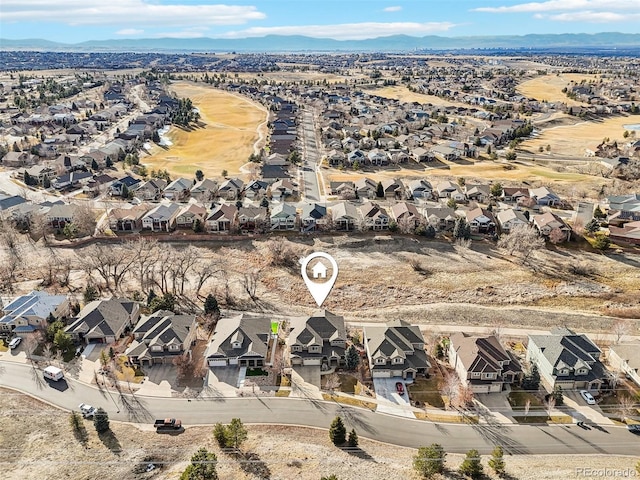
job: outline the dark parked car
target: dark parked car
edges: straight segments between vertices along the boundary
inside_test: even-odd
[[[396,382],[396,390],[399,395],[403,395],[404,393],[404,386],[402,382]]]
[[[640,424],[635,424],[631,425],[627,425],[628,430],[632,433],[640,435]]]

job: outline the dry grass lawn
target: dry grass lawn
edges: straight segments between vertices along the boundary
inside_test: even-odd
[[[637,123],[638,117],[622,115],[614,117],[605,118],[600,121],[589,120],[570,125],[561,125],[545,129],[536,137],[525,141],[520,145],[520,149],[527,150],[543,158],[560,158],[564,156],[577,157],[584,157],[587,149],[593,152],[606,136],[612,142],[616,139],[620,145],[625,141],[623,136],[625,129],[623,125]],[[538,153],[539,146],[545,147],[551,145],[551,152]]]
[[[585,105],[585,104],[568,98],[562,90],[569,85],[571,81],[578,83],[584,80],[588,81],[598,79],[599,75],[579,74],[559,74],[557,75],[548,75],[540,76],[522,83],[517,87],[517,91],[523,95],[540,101],[557,102],[563,102],[569,105]]]
[[[264,108],[242,97],[204,85],[191,84],[186,82],[179,82],[171,85],[171,89],[181,98],[189,97],[200,111],[203,127],[189,131],[173,126],[167,136],[174,145],[166,149],[154,145],[151,155],[141,161],[150,169],[166,169],[175,176],[184,176],[191,177],[198,168],[208,177],[219,177],[224,169],[231,175],[238,174],[250,155],[266,137],[267,130],[266,121],[267,113]]]
[[[469,107],[469,105],[458,102],[452,102],[441,98],[437,96],[424,94],[410,91],[406,86],[388,86],[386,87],[371,89],[365,89],[366,92],[386,98],[397,99],[403,102],[418,102],[424,104],[430,103],[436,106],[454,106]]]
[[[91,422],[85,421],[88,437],[86,449],[74,438],[66,413],[27,397],[7,390],[0,390],[0,449],[7,454],[1,459],[3,480],[43,479],[52,480],[109,480],[136,479],[177,480],[194,452],[201,446],[215,452],[218,458],[217,470],[220,480],[246,480],[258,478],[317,480],[320,476],[334,474],[341,480],[373,479],[404,480],[418,478],[412,468],[413,449],[386,445],[360,437],[361,455],[351,454],[336,448],[331,444],[326,431],[305,428],[268,426],[248,426],[249,437],[242,448],[252,461],[242,463],[216,446],[209,426],[188,428],[179,436],[158,435],[149,428],[142,430],[126,424],[111,423],[113,436],[101,440],[96,434]],[[627,457],[534,455],[530,456],[505,456],[506,471],[513,480],[559,480],[574,477],[577,467],[633,469],[637,459]],[[447,454],[446,467],[452,471],[458,468],[465,455]],[[148,474],[141,471],[148,462],[155,462],[161,467]],[[488,455],[481,460],[487,473]],[[456,474],[448,474],[442,478],[461,478]],[[489,473],[486,478],[498,478]]]

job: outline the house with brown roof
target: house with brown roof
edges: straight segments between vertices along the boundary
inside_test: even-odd
[[[385,230],[389,228],[389,216],[384,208],[375,203],[367,201],[359,207],[360,216],[362,228],[366,230]]]
[[[115,208],[110,210],[108,214],[109,227],[112,232],[118,232],[137,231],[143,229],[142,219],[148,211],[148,207],[144,205],[138,205],[130,208]]]
[[[564,234],[564,242],[570,238],[571,228],[558,216],[550,212],[538,215],[534,215],[532,218],[532,223],[542,236],[549,237],[552,231],[558,229]]]
[[[431,366],[425,351],[424,338],[418,327],[401,320],[396,320],[380,326],[368,326],[364,328],[363,336],[366,353],[373,378],[382,378],[401,377],[406,380],[415,378],[419,374],[427,374]]]
[[[237,207],[234,205],[221,204],[214,208],[210,214],[206,219],[206,230],[215,233],[229,233],[235,225],[238,211]]]
[[[503,348],[496,336],[492,335],[486,336],[474,336],[462,332],[458,332],[451,336],[449,345],[448,354],[449,363],[455,370],[461,380],[466,381],[474,393],[489,393],[500,392],[506,389],[508,385],[518,381],[522,375],[522,369],[516,359]]]
[[[490,234],[495,232],[496,224],[495,219],[492,213],[486,209],[480,207],[465,211],[467,221],[471,229],[472,233]]]
[[[399,226],[403,227],[403,231],[405,228],[412,229],[417,228],[425,219],[419,212],[415,205],[407,202],[399,202],[392,205],[391,209],[391,213],[397,224]]]
[[[633,343],[628,343],[616,344],[609,347],[608,358],[609,363],[614,371],[618,371],[624,374],[637,385],[640,386],[640,342]]]
[[[180,209],[176,217],[176,224],[177,228],[192,228],[197,220],[199,220],[204,229],[204,223],[207,216],[207,210],[203,206],[192,203],[187,205],[186,205]]]

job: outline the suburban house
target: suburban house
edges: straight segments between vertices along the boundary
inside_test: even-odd
[[[135,190],[136,187],[141,181],[130,176],[126,176],[117,180],[111,184],[110,189],[110,194],[113,196],[123,196],[123,192]]]
[[[148,211],[148,207],[143,205],[138,205],[130,208],[115,208],[110,210],[108,214],[109,227],[112,232],[118,232],[137,231],[142,229],[142,220]]]
[[[301,215],[301,226],[304,231],[311,231],[320,229],[327,224],[327,209],[325,206],[313,203],[314,204],[307,204],[303,205]]]
[[[477,233],[490,234],[495,232],[496,222],[495,224],[495,219],[492,213],[486,209],[485,209],[479,207],[465,212],[467,221],[471,229],[471,233]]]
[[[205,219],[207,215],[207,210],[202,206],[191,203],[182,207],[177,214],[176,219],[176,226],[179,228],[192,228],[197,220],[199,220],[203,230],[204,229],[205,223]]]
[[[341,231],[353,231],[358,229],[360,224],[360,218],[357,206],[349,201],[342,201],[331,207],[332,218],[336,230]]]
[[[464,193],[463,193],[458,185],[450,181],[441,181],[435,185],[435,188],[438,193],[438,198],[451,198],[458,202],[463,202],[467,199]]]
[[[152,231],[163,231],[168,232],[175,228],[176,217],[180,209],[180,204],[171,203],[169,204],[162,204],[157,206],[146,213],[142,219],[142,226],[144,229],[148,229]]]
[[[636,245],[640,244],[640,221],[631,221],[623,224],[622,228],[609,225],[609,237],[614,241],[619,242],[617,241]]]
[[[123,335],[127,329],[131,329],[139,319],[140,311],[138,303],[127,299],[112,298],[108,300],[98,300],[90,302],[81,310],[76,318],[72,319],[65,330],[74,340],[84,343],[113,343]]]
[[[392,179],[385,179],[381,181],[383,189],[385,199],[386,198],[395,199],[399,199],[403,197],[404,189],[402,185],[399,181]]]
[[[559,216],[547,211],[546,213],[532,216],[532,223],[542,236],[547,237],[551,236],[551,232],[557,229],[562,232],[564,236],[563,241],[570,239],[571,229]]]
[[[348,182],[330,182],[330,190],[332,195],[337,195],[343,199],[354,199],[356,196],[356,190],[354,182],[346,181]]]
[[[168,199],[174,201],[183,201],[187,199],[190,195],[191,189],[194,185],[193,180],[186,178],[178,178],[167,185],[163,191],[163,196]]]
[[[319,365],[323,370],[335,366],[343,365],[346,345],[346,332],[344,318],[333,314],[325,309],[310,317],[301,317],[292,319],[290,323],[290,332],[288,338],[288,342],[290,353],[291,366],[300,365]]]
[[[492,335],[486,336],[474,336],[459,332],[451,335],[448,353],[449,362],[462,381],[466,381],[474,393],[487,393],[500,392],[506,389],[508,384],[512,384],[520,379],[522,375],[522,370],[517,360],[503,348],[496,336]]]
[[[355,184],[356,191],[358,198],[363,199],[371,199],[376,197],[377,191],[377,183],[370,179],[365,177],[356,181]]]
[[[243,190],[244,185],[243,181],[237,178],[232,178],[223,182],[220,186],[218,190],[218,195],[222,198],[229,200],[234,200],[239,199]]]
[[[428,220],[429,224],[437,230],[443,231],[444,230],[451,230],[454,228],[457,217],[453,208],[447,207],[426,207],[424,210],[424,217]]]
[[[501,198],[501,200],[505,202],[519,205],[529,199],[529,193],[528,189],[524,188],[512,187],[503,187],[503,192]]]
[[[260,199],[264,197],[267,193],[269,186],[267,182],[260,180],[253,180],[247,184],[244,193],[245,197],[252,200]]]
[[[191,187],[190,194],[191,197],[204,202],[212,201],[218,189],[217,183],[210,179],[205,179],[198,181]]]
[[[541,188],[529,189],[529,197],[535,201],[537,205],[542,206],[554,206],[560,203],[561,199],[554,192],[549,189],[545,187],[539,187]]]
[[[366,201],[359,208],[361,224],[363,229],[374,230],[386,230],[389,226],[389,216],[384,208],[380,207],[378,204]]]
[[[252,232],[264,229],[267,224],[268,214],[266,207],[241,207],[238,211],[237,219],[239,228],[243,232]]]
[[[601,350],[584,334],[579,335],[567,328],[558,328],[551,330],[551,335],[529,335],[527,349],[526,358],[529,363],[537,365],[542,382],[550,392],[557,386],[565,390],[576,390],[583,389],[599,391],[606,378],[606,371],[600,360]]]
[[[617,196],[610,196],[607,198],[609,207],[608,216],[609,224],[614,223],[618,225],[625,222],[629,222],[640,221],[640,193]]]
[[[272,209],[270,217],[271,230],[293,230],[296,228],[297,218],[297,213],[294,205],[287,203],[281,203],[274,206]]]
[[[93,174],[89,172],[79,171],[74,171],[72,172],[63,174],[55,179],[51,182],[51,186],[56,189],[61,190],[59,189],[78,187],[82,186],[87,185],[92,178]]]
[[[609,363],[614,371],[618,371],[625,375],[638,386],[640,386],[640,343],[637,342],[631,343],[616,344],[609,347],[608,358]]]
[[[130,362],[137,365],[148,365],[169,363],[179,356],[191,356],[191,347],[195,344],[197,324],[195,315],[177,315],[170,311],[160,310],[150,315],[141,317],[132,331],[134,339],[124,353]]]
[[[497,222],[501,229],[502,233],[509,233],[512,229],[518,225],[528,225],[529,222],[525,215],[520,211],[509,208],[504,210],[499,211],[496,215]]]
[[[488,202],[490,198],[490,186],[483,184],[465,184],[465,193],[468,201],[473,201],[484,204]]]
[[[206,227],[207,231],[221,233],[229,233],[235,225],[238,212],[236,205],[220,204],[210,213],[206,220]]]
[[[40,328],[46,328],[48,318],[53,317],[57,319],[68,315],[70,304],[68,298],[63,295],[52,295],[43,291],[32,291],[31,293],[18,297],[14,299],[1,309],[2,315],[0,319],[0,331],[14,331],[15,333],[30,332]]]
[[[406,231],[407,228],[412,230],[418,227],[423,222],[424,218],[413,204],[405,202],[394,203],[391,208],[391,212],[395,220],[401,231]]]
[[[63,229],[66,224],[73,223],[73,219],[78,207],[76,204],[57,203],[57,202],[50,207],[45,216],[47,222],[52,228],[59,229]]]
[[[416,179],[418,180],[413,180],[408,183],[407,188],[408,197],[416,199],[431,199],[433,189],[430,183],[423,179]]]
[[[167,184],[166,180],[162,179],[154,178],[144,182],[141,182],[135,190],[135,197],[141,200],[146,201],[157,201],[162,197],[162,193]]]
[[[250,367],[263,367],[268,360],[268,346],[271,333],[271,319],[264,317],[256,317],[241,314],[230,318],[226,318],[217,323],[212,339],[205,353],[205,357],[209,367],[233,366]]]
[[[369,326],[364,328],[363,336],[365,348],[373,378],[401,377],[405,379],[413,379],[419,374],[428,374],[431,366],[424,348],[424,338],[418,326],[413,326],[401,320],[395,320],[383,326]]]
[[[290,196],[298,195],[298,189],[297,184],[293,183],[290,179],[281,179],[274,182],[271,186],[271,195],[274,200],[280,200]]]

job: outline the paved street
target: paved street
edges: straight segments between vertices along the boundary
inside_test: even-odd
[[[303,162],[301,168],[304,187],[304,199],[309,202],[314,202],[321,201],[317,175],[316,172],[320,162],[319,152],[317,142],[313,110],[304,110],[303,112],[301,125],[303,142]]]
[[[42,379],[42,373],[25,364],[2,361],[4,371],[0,377],[0,385],[18,389],[66,409],[72,409],[82,402],[105,408],[113,420],[149,423],[155,418],[172,417],[182,418],[184,425],[227,423],[231,418],[239,416],[247,423],[297,424],[326,428],[337,413],[341,415],[349,428],[355,428],[360,436],[402,446],[415,447],[436,442],[441,443],[448,452],[463,452],[476,447],[482,454],[489,454],[495,444],[502,444],[508,453],[567,454],[618,454],[637,455],[640,450],[640,438],[631,434],[622,427],[608,426],[601,430],[585,431],[574,425],[551,426],[507,425],[492,422],[490,418],[478,425],[438,424],[383,414],[314,399],[264,397],[258,398],[227,398],[219,396],[193,399],[134,396],[99,390],[92,386],[69,379],[63,385],[49,384]]]

